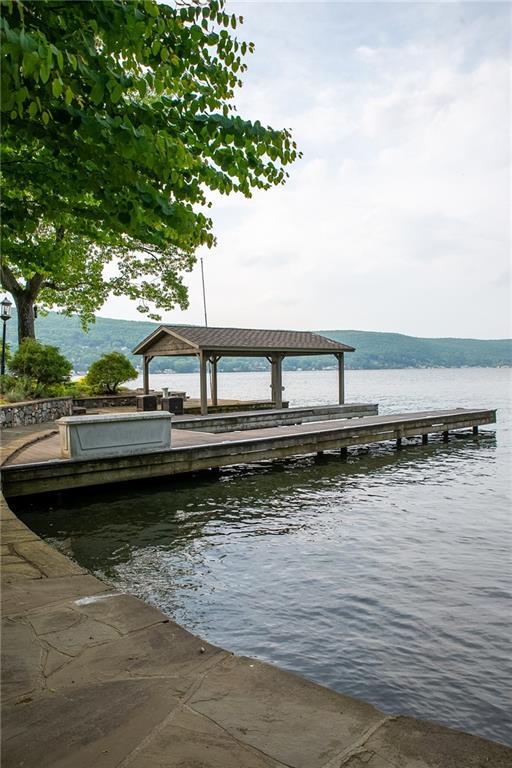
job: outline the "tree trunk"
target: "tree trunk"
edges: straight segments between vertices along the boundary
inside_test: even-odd
[[[0,280],[2,285],[13,297],[16,305],[18,318],[18,339],[19,343],[26,338],[35,338],[35,323],[34,304],[36,300],[43,283],[43,276],[37,273],[27,280],[24,286],[20,284],[7,264],[4,262],[0,264]]]
[[[35,338],[34,297],[26,290],[14,291],[12,293],[17,309],[18,327],[18,343],[20,343],[26,338]]]

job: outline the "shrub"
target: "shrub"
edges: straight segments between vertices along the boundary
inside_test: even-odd
[[[138,376],[137,371],[127,357],[118,352],[112,352],[104,355],[92,364],[85,378],[85,384],[95,394],[115,394],[118,390],[119,385]]]
[[[45,397],[47,393],[45,387],[40,384],[36,384],[30,379],[26,377],[15,378],[9,377],[10,381],[5,387],[3,395],[6,402],[20,402],[37,398]]]
[[[24,339],[10,362],[10,370],[20,379],[25,381],[24,387],[30,388],[33,396],[41,397],[45,387],[69,381],[72,365],[59,351],[57,347],[42,344],[34,339]]]
[[[16,386],[17,382],[16,378],[13,376],[5,373],[2,377],[0,374],[0,393],[6,400],[5,394],[11,390]]]
[[[46,389],[48,397],[79,397],[86,393],[85,387],[81,386],[80,381],[71,381],[63,383],[50,385]]]

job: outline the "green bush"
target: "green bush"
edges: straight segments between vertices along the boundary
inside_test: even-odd
[[[10,362],[10,371],[17,377],[18,382],[15,388],[26,391],[27,396],[38,397],[44,396],[49,386],[63,383],[69,380],[72,367],[71,363],[59,352],[58,348],[50,345],[44,345],[33,339],[24,339]]]
[[[50,397],[79,397],[88,394],[88,390],[83,386],[81,385],[80,381],[73,381],[51,385],[46,388],[47,394]]]
[[[5,389],[2,397],[8,402],[19,402],[46,397],[47,393],[46,388],[40,384],[36,384],[30,379],[26,377],[21,377],[17,378],[11,377],[11,381]]]
[[[112,352],[104,355],[92,364],[87,374],[84,378],[84,382],[93,394],[115,394],[122,383],[137,377],[138,373],[127,357],[118,352]]]

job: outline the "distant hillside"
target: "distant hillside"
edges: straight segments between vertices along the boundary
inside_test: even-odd
[[[412,337],[400,334],[349,330],[326,330],[318,332],[356,347],[356,352],[346,355],[346,368],[367,369],[425,367],[495,367],[512,365],[512,340],[483,340],[450,338],[432,339]],[[36,334],[42,342],[56,345],[72,361],[75,372],[85,372],[93,361],[106,352],[117,350],[129,355],[132,348],[157,327],[157,323],[137,320],[132,321],[98,318],[87,334],[83,332],[77,318],[52,313],[36,320]],[[179,372],[194,371],[198,366],[193,358],[157,358],[150,364],[153,371],[173,370]],[[335,366],[335,360],[329,356],[322,357],[290,358],[285,360],[285,369],[323,369]],[[219,370],[235,370],[242,371],[267,369],[268,363],[264,360],[245,358],[226,358],[219,363]],[[8,339],[14,349],[16,336],[16,318],[8,323]],[[133,357],[134,364],[140,365],[140,357]]]

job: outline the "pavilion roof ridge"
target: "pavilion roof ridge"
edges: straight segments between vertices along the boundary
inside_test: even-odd
[[[265,332],[272,333],[306,333],[327,338],[317,331],[313,331],[305,329],[266,328],[251,328],[243,326],[220,326],[192,324],[162,323],[160,327],[171,328],[187,328],[211,330],[224,330]]]

